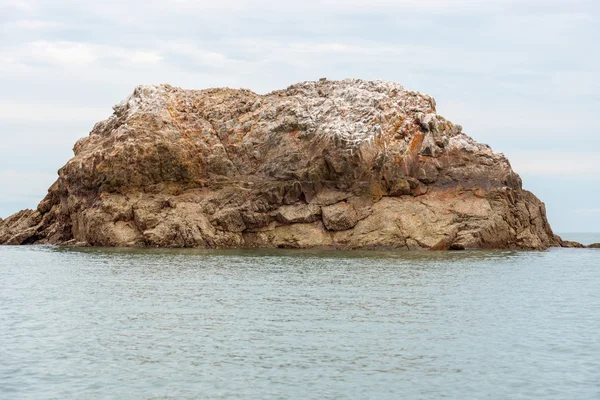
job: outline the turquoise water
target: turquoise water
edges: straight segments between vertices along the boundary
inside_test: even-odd
[[[94,249],[71,250],[49,247],[0,247],[0,399],[101,399],[198,398],[221,399],[482,399],[600,399],[600,249],[556,249],[545,252],[424,252],[418,253],[278,251],[149,251]]]

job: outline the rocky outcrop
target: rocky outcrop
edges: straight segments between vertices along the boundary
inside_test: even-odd
[[[578,242],[566,240],[562,240],[561,243],[561,247],[570,248],[585,248],[586,246]]]
[[[564,244],[548,225],[544,204],[521,186],[521,181],[505,157],[464,134],[461,128],[437,114],[434,98],[389,82],[353,80],[305,82],[265,95],[234,89],[183,90],[166,85],[138,87],[126,100],[114,107],[114,115],[95,125],[91,133],[74,145],[75,156],[60,170],[58,178],[35,210],[24,210],[0,222],[0,244],[54,243],[99,246],[141,246],[218,248],[237,247],[450,249],[481,248],[539,249]]]

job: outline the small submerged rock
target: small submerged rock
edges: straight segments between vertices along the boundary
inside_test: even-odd
[[[317,82],[304,82],[264,95],[233,89],[184,90],[167,85],[141,86],[114,108],[113,116],[96,124],[90,134],[74,145],[75,156],[60,170],[58,178],[36,210],[24,210],[0,222],[0,244],[46,243],[100,246],[142,246],[219,248],[236,247],[452,249],[489,248],[542,249],[551,246],[572,246],[551,232],[543,202],[521,187],[521,180],[504,156],[464,134],[461,128],[438,114],[432,97],[405,89],[397,83],[350,79],[338,81],[321,80]]]

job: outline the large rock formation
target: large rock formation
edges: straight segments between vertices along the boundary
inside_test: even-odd
[[[504,156],[464,135],[461,128],[436,113],[435,99],[390,82],[353,80],[331,81],[323,79],[318,82],[305,82],[265,95],[234,89],[183,90],[166,85],[138,87],[126,100],[114,107],[114,115],[95,125],[90,135],[74,144],[74,157],[60,170],[58,179],[35,210],[24,210],[0,222],[0,243],[11,244],[51,243],[102,246],[145,246],[222,248],[233,247],[453,249],[474,248],[509,248],[536,249],[563,245],[547,223],[544,204],[521,186],[521,180]]]

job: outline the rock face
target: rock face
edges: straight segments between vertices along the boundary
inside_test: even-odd
[[[265,95],[234,89],[183,90],[166,85],[138,87],[126,100],[114,107],[114,115],[95,125],[90,135],[75,143],[74,156],[59,172],[59,177],[35,210],[24,210],[0,222],[0,244],[79,244],[95,246],[227,247],[455,249],[474,248],[539,249],[563,244],[547,223],[544,204],[521,186],[521,178],[513,172],[507,159],[462,133],[462,129],[436,113],[435,99],[390,82],[353,80],[331,81],[323,79],[317,82],[305,82]]]

